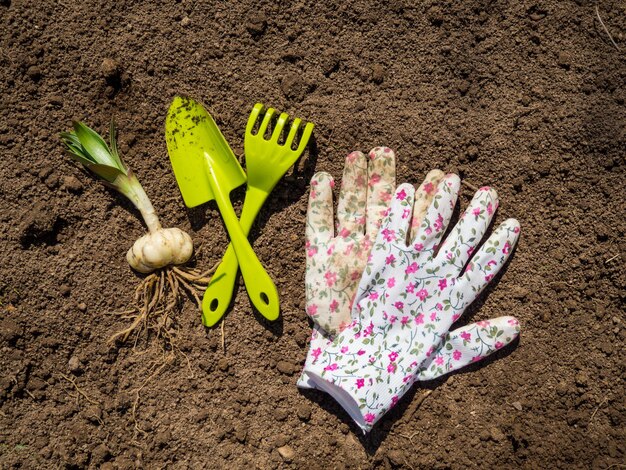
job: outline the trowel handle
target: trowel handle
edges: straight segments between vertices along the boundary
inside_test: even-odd
[[[239,268],[239,263],[232,242],[228,247],[203,296],[202,309],[202,320],[204,325],[210,327],[216,324],[226,312],[231,302]],[[243,232],[247,236],[256,218],[268,195],[266,192],[260,191],[253,187],[248,186],[239,223]],[[276,318],[267,318],[271,320]]]
[[[228,191],[220,186],[219,179],[213,170],[209,168],[210,180],[215,199],[223,219],[238,261],[250,300],[257,310],[268,320],[274,320],[278,318],[279,312],[279,301],[277,289],[255,254],[241,226],[230,201]]]

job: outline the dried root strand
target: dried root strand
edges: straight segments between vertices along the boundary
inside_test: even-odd
[[[212,273],[216,270],[219,263],[216,263],[212,268],[203,272],[194,268],[171,266],[156,271],[146,276],[136,288],[133,301],[137,305],[134,309],[118,313],[120,317],[131,321],[129,326],[111,336],[109,342],[117,341],[126,342],[133,335],[134,348],[141,337],[154,333],[157,338],[163,339],[167,350],[174,347],[175,336],[171,330],[174,322],[174,317],[185,296],[191,296],[199,309],[202,304],[201,295],[210,283]]]
[[[141,398],[141,393],[143,389],[169,365],[173,363],[175,359],[174,353],[170,352],[161,357],[161,359],[152,363],[148,369],[148,376],[139,387],[134,390],[135,397],[133,403],[132,410],[132,417],[134,425],[135,437],[140,434],[145,435],[148,433],[140,427],[137,416],[138,416],[138,410]]]

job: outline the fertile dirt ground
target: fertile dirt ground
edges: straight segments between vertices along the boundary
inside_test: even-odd
[[[0,0],[0,235],[0,468],[512,468],[622,468],[626,467],[625,334],[625,249],[626,9],[623,1],[385,1],[215,2],[187,0],[147,1]],[[344,158],[351,150],[366,150],[384,144],[398,152],[398,181],[418,184],[430,168],[459,173],[464,181],[460,205],[467,204],[475,187],[490,184],[499,191],[501,204],[496,223],[512,215],[521,221],[522,237],[507,270],[468,317],[474,321],[508,313],[522,322],[521,340],[492,359],[457,374],[416,388],[365,438],[338,405],[321,392],[300,392],[294,384],[305,357],[310,325],[304,311],[304,233],[308,184],[314,171],[326,170],[340,180]],[[111,314],[129,308],[140,277],[129,269],[124,253],[145,230],[132,205],[72,164],[57,138],[77,118],[103,132],[115,116],[122,155],[139,176],[166,226],[178,226],[193,234],[198,267],[209,267],[220,259],[228,240],[215,205],[185,209],[167,158],[163,129],[167,106],[181,92],[206,103],[238,156],[243,157],[243,131],[251,106],[259,101],[316,123],[316,143],[271,195],[252,232],[253,246],[276,283],[281,296],[282,319],[270,324],[254,313],[242,286],[224,322],[224,350],[221,327],[205,329],[193,303],[186,300],[176,322],[177,354],[166,353],[155,337],[132,344],[107,344],[108,337],[129,323]],[[241,207],[243,188],[231,194],[236,208]]]

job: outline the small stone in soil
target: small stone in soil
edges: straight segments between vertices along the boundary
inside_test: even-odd
[[[80,360],[77,356],[73,356],[69,359],[68,364],[68,368],[72,373],[76,374],[81,372],[82,370],[82,364]]]
[[[286,361],[279,361],[276,367],[280,373],[287,375],[292,375],[294,371],[293,365],[290,363]]]
[[[274,438],[274,446],[279,447],[285,446],[289,441],[289,439],[287,435],[283,434],[277,434]]]
[[[568,384],[566,382],[562,381],[557,385],[556,390],[556,392],[561,396],[565,395],[568,392],[569,388]]]
[[[246,27],[250,34],[257,36],[262,34],[265,30],[267,25],[266,16],[261,12],[255,12],[248,18],[248,22],[246,23]]]
[[[162,448],[168,445],[172,438],[171,432],[169,430],[165,430],[156,434],[154,441],[155,445],[160,448]]]
[[[473,145],[469,147],[468,148],[466,152],[469,161],[475,161],[477,157],[479,152],[477,147]]]
[[[288,416],[288,412],[284,409],[280,408],[276,408],[273,413],[274,417],[277,421],[284,421]]]
[[[117,395],[115,402],[115,407],[118,411],[123,412],[127,411],[131,406],[132,405],[132,401],[130,396],[126,393],[122,392]]]
[[[492,427],[489,432],[490,432],[490,436],[492,440],[496,442],[500,442],[505,441],[506,437],[502,431],[497,427]]]
[[[20,236],[22,243],[32,242],[34,240],[42,239],[54,232],[54,228],[57,221],[58,217],[50,207],[42,203],[36,203],[30,210],[26,211],[19,228]]]
[[[89,421],[93,423],[97,423],[101,420],[102,414],[102,409],[97,405],[91,405],[84,411],[83,416]]]
[[[9,343],[13,342],[21,336],[21,329],[16,322],[9,318],[6,318],[0,321],[0,339],[1,339]]]
[[[235,438],[241,443],[245,443],[245,442],[247,438],[247,428],[243,425],[241,425],[236,428],[235,433]]]
[[[62,184],[63,188],[73,193],[78,193],[82,192],[83,188],[83,184],[81,183],[79,179],[74,176],[64,176]]]
[[[406,460],[405,460],[403,452],[402,452],[398,450],[391,450],[387,452],[387,456],[389,460],[394,467],[397,466],[401,467],[402,466],[406,464]]]
[[[91,453],[91,463],[97,465],[101,464],[108,459],[111,455],[109,448],[104,444],[100,444],[94,448],[94,449]]]
[[[384,67],[379,64],[377,64],[372,67],[372,81],[377,84],[381,84],[384,80],[386,77],[386,71]]]
[[[41,69],[37,66],[30,66],[27,71],[27,75],[34,81],[40,80],[41,76]]]
[[[300,405],[297,409],[297,414],[300,419],[304,421],[308,421],[310,419],[311,415],[311,407],[306,404],[302,404],[304,405]]]
[[[59,179],[57,175],[55,174],[51,174],[46,179],[44,183],[50,189],[56,189],[56,188],[59,184]]]
[[[570,56],[567,52],[566,52],[561,51],[558,55],[557,60],[557,64],[561,67],[567,70],[570,68],[572,60]]]
[[[513,298],[520,300],[522,300],[526,298],[530,292],[528,289],[521,287],[515,287],[517,288],[513,289],[511,294]]]
[[[462,96],[465,96],[469,90],[471,85],[470,81],[465,80],[461,80],[457,86],[458,90]]]
[[[112,82],[119,78],[121,70],[121,68],[118,62],[110,58],[105,58],[102,62],[100,67],[102,75],[108,82]]]
[[[286,445],[285,446],[279,447],[277,450],[278,452],[281,456],[286,462],[291,462],[295,456],[295,452],[290,446]]]
[[[207,420],[209,416],[209,412],[206,410],[201,410],[193,418],[196,423],[201,423]]]
[[[287,98],[296,100],[297,101],[302,101],[306,93],[306,86],[300,75],[294,73],[290,73],[284,77],[281,83],[281,89],[284,94]]]
[[[598,344],[598,349],[607,355],[611,355],[613,352],[613,345],[609,342],[611,341],[603,341]]]
[[[444,18],[443,12],[441,8],[437,6],[433,6],[428,10],[426,15],[431,24],[438,27],[442,25]]]
[[[587,387],[589,378],[588,377],[586,373],[582,371],[581,371],[579,372],[578,372],[575,378],[575,382],[577,386],[582,387]]]
[[[328,77],[339,68],[340,61],[337,55],[333,52],[326,52],[321,59],[321,70],[324,76]]]
[[[229,363],[228,359],[223,357],[218,361],[218,367],[221,371],[226,372],[228,371],[229,367]]]

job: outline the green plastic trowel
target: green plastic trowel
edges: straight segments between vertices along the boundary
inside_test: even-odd
[[[230,192],[246,182],[246,176],[238,161],[213,119],[201,105],[192,99],[184,97],[176,97],[170,106],[166,121],[166,140],[172,167],[186,206],[191,208],[212,200],[216,201],[237,257],[247,291],[253,305],[267,320],[276,320],[279,314],[279,299],[276,287],[253,251],[240,225],[229,198]]]

